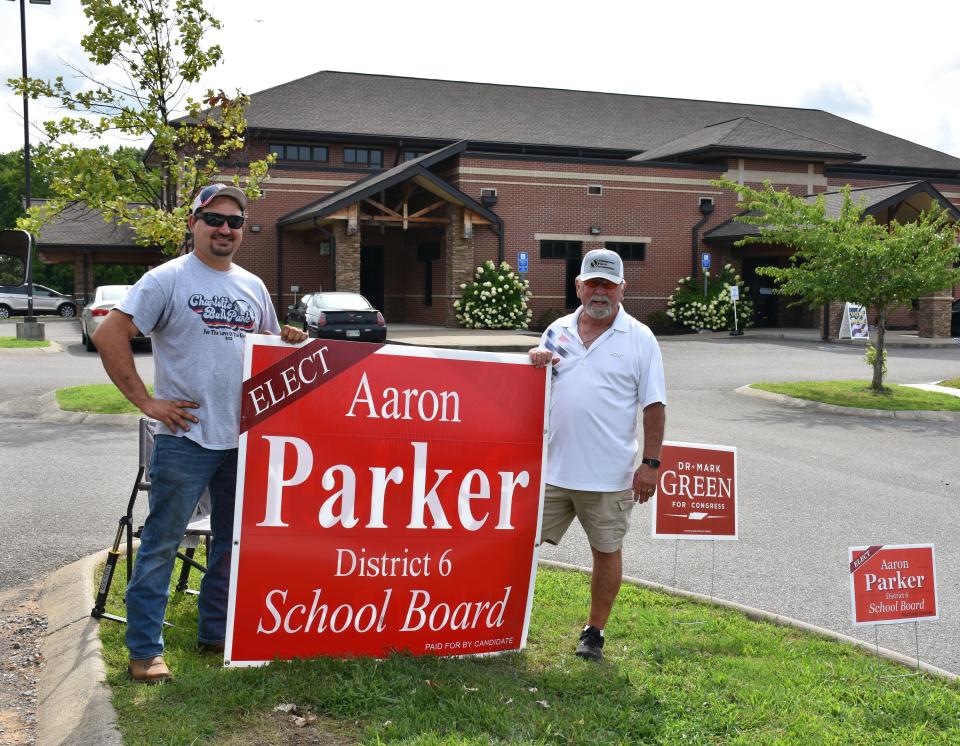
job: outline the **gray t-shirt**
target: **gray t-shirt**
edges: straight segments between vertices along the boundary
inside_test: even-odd
[[[236,265],[228,271],[218,271],[208,266],[191,253],[169,261],[145,274],[116,308],[131,316],[136,327],[151,337],[155,367],[154,397],[161,399],[194,401],[200,405],[194,412],[200,422],[190,425],[190,432],[177,431],[176,435],[185,436],[207,448],[220,450],[238,447],[244,343],[246,333],[280,333],[278,320],[267,289],[258,277]]]

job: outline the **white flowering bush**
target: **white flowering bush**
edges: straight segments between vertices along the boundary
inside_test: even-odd
[[[529,283],[512,270],[505,261],[498,266],[488,259],[483,265],[477,267],[473,282],[461,284],[462,297],[453,304],[458,322],[466,328],[487,329],[526,329],[531,319],[531,312],[526,305],[531,296],[528,289]]]
[[[681,279],[677,288],[668,300],[666,313],[676,323],[694,330],[730,330],[734,329],[733,316],[733,303],[730,298],[730,287],[735,285],[740,287],[740,299],[736,305],[738,328],[743,329],[752,325],[753,303],[744,299],[749,288],[742,284],[742,280],[731,264],[725,264],[715,275],[705,272],[708,279],[708,290],[705,298],[702,278],[695,281],[689,276]]]

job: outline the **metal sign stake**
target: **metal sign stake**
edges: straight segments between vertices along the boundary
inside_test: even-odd
[[[675,595],[672,607],[671,622],[673,624],[693,626],[694,625],[701,625],[707,623],[703,620],[680,622],[676,622],[676,613],[678,602],[677,596]],[[677,588],[677,577],[678,557],[680,540],[678,537],[675,541],[675,550],[674,559],[673,576],[670,587]],[[711,574],[711,593],[710,597],[712,602],[713,596],[713,577]],[[715,539],[713,542],[715,546]]]
[[[877,680],[917,677],[922,675],[920,669],[920,654],[919,643],[918,622],[913,622],[915,637],[916,667],[915,672],[904,674],[883,675],[877,674]],[[875,646],[876,656],[878,667],[880,664],[879,641],[878,629],[879,625],[874,623],[875,637]]]

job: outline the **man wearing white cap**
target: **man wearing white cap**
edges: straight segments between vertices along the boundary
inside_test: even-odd
[[[188,224],[193,237],[193,250],[146,273],[99,326],[93,337],[108,375],[129,401],[164,427],[156,434],[150,470],[149,514],[145,522],[133,574],[126,592],[127,617],[126,642],[130,652],[129,671],[134,681],[153,684],[172,677],[163,659],[162,628],[175,553],[204,489],[210,490],[212,539],[199,599],[198,641],[202,651],[223,653],[237,466],[244,338],[247,333],[279,333],[284,341],[294,344],[306,339],[304,332],[287,326],[281,331],[270,296],[262,280],[232,262],[240,245],[247,198],[240,188],[215,183],[200,190],[193,202]],[[151,396],[137,372],[130,344],[139,331],[151,336],[155,366],[155,393]]]
[[[552,323],[542,336],[540,346],[529,351],[531,362],[538,367],[554,364],[545,491],[541,541],[557,545],[576,516],[590,541],[593,558],[590,613],[574,654],[595,662],[603,659],[604,630],[622,581],[622,545],[634,503],[644,503],[654,494],[665,423],[665,383],[660,349],[650,329],[629,315],[621,305],[626,287],[621,256],[607,249],[596,249],[585,254],[575,288],[582,307]],[[643,434],[642,451],[638,442],[638,414],[642,411]]]

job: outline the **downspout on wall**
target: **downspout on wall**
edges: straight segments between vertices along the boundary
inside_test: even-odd
[[[699,250],[700,230],[704,224],[708,221],[714,210],[714,205],[712,199],[705,199],[701,198],[699,206],[700,211],[703,216],[692,228],[691,259],[691,277],[696,278],[699,266],[698,256]]]
[[[502,219],[493,212],[492,207],[497,203],[497,196],[491,196],[489,197],[482,197],[481,201],[484,206],[495,217],[494,228],[498,236],[498,265],[505,261],[505,227]]]

